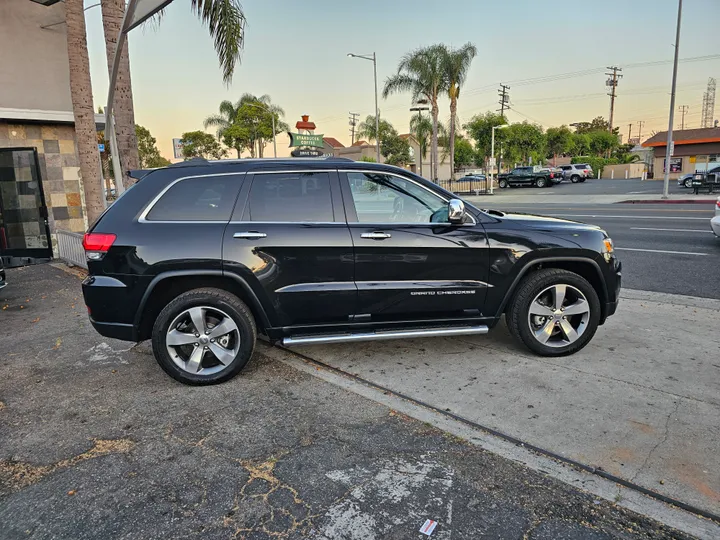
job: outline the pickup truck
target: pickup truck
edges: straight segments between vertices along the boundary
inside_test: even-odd
[[[529,166],[527,167],[518,167],[514,169],[509,173],[502,173],[498,175],[498,184],[500,188],[514,187],[519,186],[530,186],[542,188],[555,185],[553,181],[554,174],[547,169],[542,169],[536,171],[534,167]]]

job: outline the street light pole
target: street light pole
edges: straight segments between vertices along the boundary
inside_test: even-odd
[[[490,194],[493,195],[493,186],[494,182],[493,171],[493,167],[496,166],[495,151],[495,133],[496,129],[500,129],[508,127],[507,123],[499,126],[493,126],[491,129],[492,132],[491,137],[491,156],[490,179]],[[499,174],[499,167],[498,169],[497,169]]]
[[[380,163],[380,145],[379,122],[378,93],[376,53],[373,51],[372,56],[368,55],[360,55],[349,53],[346,55],[349,57],[365,59],[373,62],[375,95],[375,115],[376,137],[376,150],[377,162]]]
[[[664,179],[664,183],[662,199],[669,199],[669,185],[670,163],[673,151],[672,145],[674,114],[676,89],[679,49],[679,44],[681,24],[682,0],[678,0],[678,4],[677,27],[676,31],[675,48],[673,69],[670,104],[669,119],[669,123],[667,135],[667,140],[665,164]]]

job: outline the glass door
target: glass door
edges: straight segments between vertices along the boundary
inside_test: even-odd
[[[48,215],[40,178],[37,155],[35,149],[0,149],[0,256],[16,257],[52,258],[52,250],[47,219]]]

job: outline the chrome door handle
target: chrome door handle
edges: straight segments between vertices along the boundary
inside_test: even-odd
[[[245,232],[237,232],[233,234],[233,238],[240,239],[258,239],[267,237],[267,234],[265,233],[253,231],[249,231]]]
[[[391,234],[390,233],[380,232],[372,232],[368,233],[362,233],[360,238],[375,239],[384,239],[391,238]]]

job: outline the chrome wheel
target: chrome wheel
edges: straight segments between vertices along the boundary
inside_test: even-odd
[[[573,343],[579,339],[587,328],[590,317],[590,305],[582,292],[573,286],[562,284],[557,284],[546,288],[537,295],[531,303],[528,313],[528,322],[531,332],[537,341],[544,345],[551,347],[563,347]]]
[[[692,178],[691,178],[684,180],[684,187],[687,188],[691,188],[692,186]]]
[[[165,342],[168,353],[175,364],[184,371],[198,375],[210,375],[220,371],[233,362],[239,352],[240,340],[240,335],[238,327],[234,320],[224,312],[218,309],[205,306],[200,306],[187,309],[178,315],[170,324],[166,336]]]

